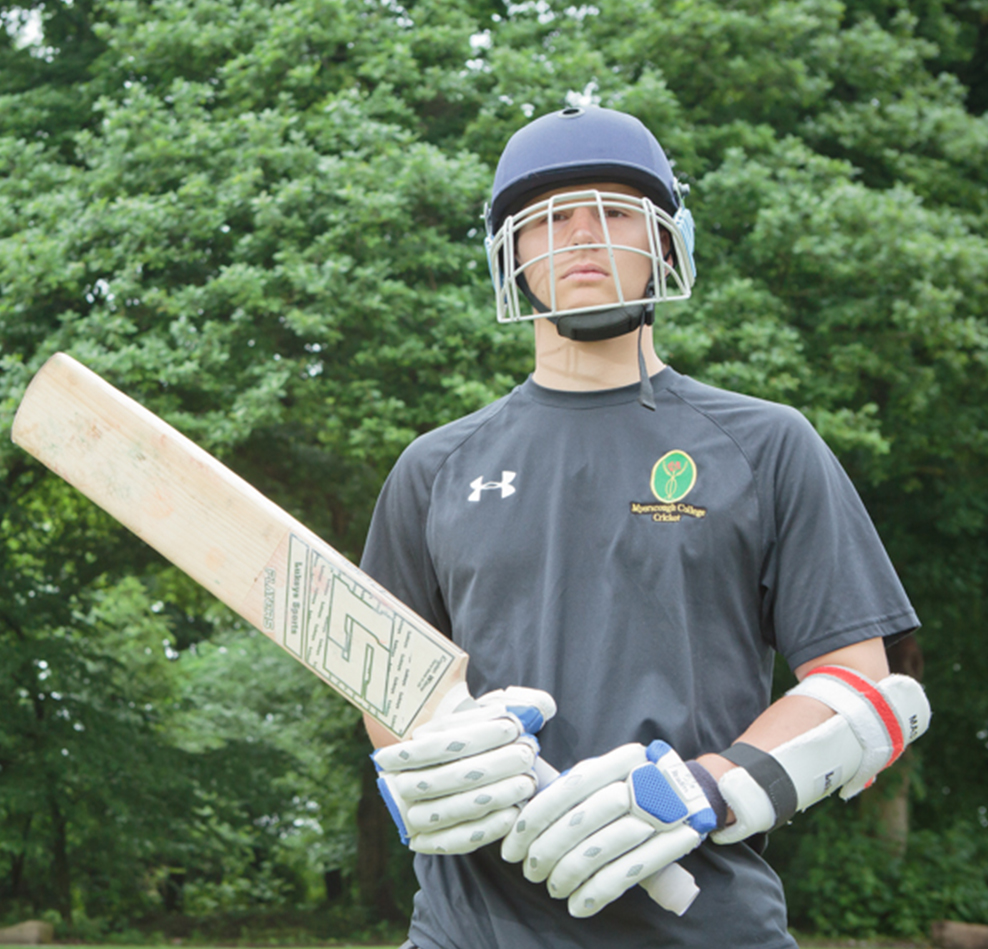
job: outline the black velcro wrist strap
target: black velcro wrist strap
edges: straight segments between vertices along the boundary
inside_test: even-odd
[[[729,748],[719,753],[721,757],[745,769],[768,796],[776,814],[776,821],[771,831],[789,822],[796,812],[798,805],[797,793],[794,783],[780,763],[769,754],[746,743],[736,743]]]

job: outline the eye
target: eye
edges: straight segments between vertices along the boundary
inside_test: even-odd
[[[547,215],[543,212],[541,215],[535,216],[521,222],[518,228],[518,232],[522,234],[531,232],[546,227],[547,223]]]

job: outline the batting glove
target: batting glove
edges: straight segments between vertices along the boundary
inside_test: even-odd
[[[624,745],[601,757],[583,761],[546,788],[525,806],[502,844],[502,857],[509,862],[524,862],[524,875],[534,882],[546,881],[550,896],[568,899],[568,910],[573,917],[592,916],[636,884],[644,882],[697,847],[722,822],[692,773],[699,766],[692,762],[688,767],[669,745],[659,740],[646,747],[639,744]],[[707,786],[716,787],[711,777]]]
[[[483,695],[470,708],[444,715],[415,730],[411,740],[379,749],[371,755],[379,772],[378,787],[405,844],[418,853],[464,854],[504,837],[518,816],[519,806],[534,795],[538,782],[533,771],[540,746],[534,736],[555,713],[556,704],[548,692],[515,686]]]

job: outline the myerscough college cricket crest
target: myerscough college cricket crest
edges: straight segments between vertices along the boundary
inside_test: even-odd
[[[631,513],[635,515],[648,515],[656,523],[679,523],[684,516],[699,519],[706,516],[707,509],[683,502],[696,485],[698,474],[697,464],[686,451],[675,449],[667,452],[654,463],[650,478],[650,488],[658,503],[631,502]]]
[[[666,452],[655,464],[652,471],[650,484],[652,492],[659,501],[672,502],[682,500],[692,490],[696,482],[697,472],[696,464],[688,453],[680,450]]]

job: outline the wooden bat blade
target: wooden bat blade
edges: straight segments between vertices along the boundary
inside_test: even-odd
[[[31,382],[14,419],[12,440],[80,491],[293,656],[399,739],[430,718],[449,691],[465,692],[467,654],[308,529],[184,435],[63,352],[50,358]]]

